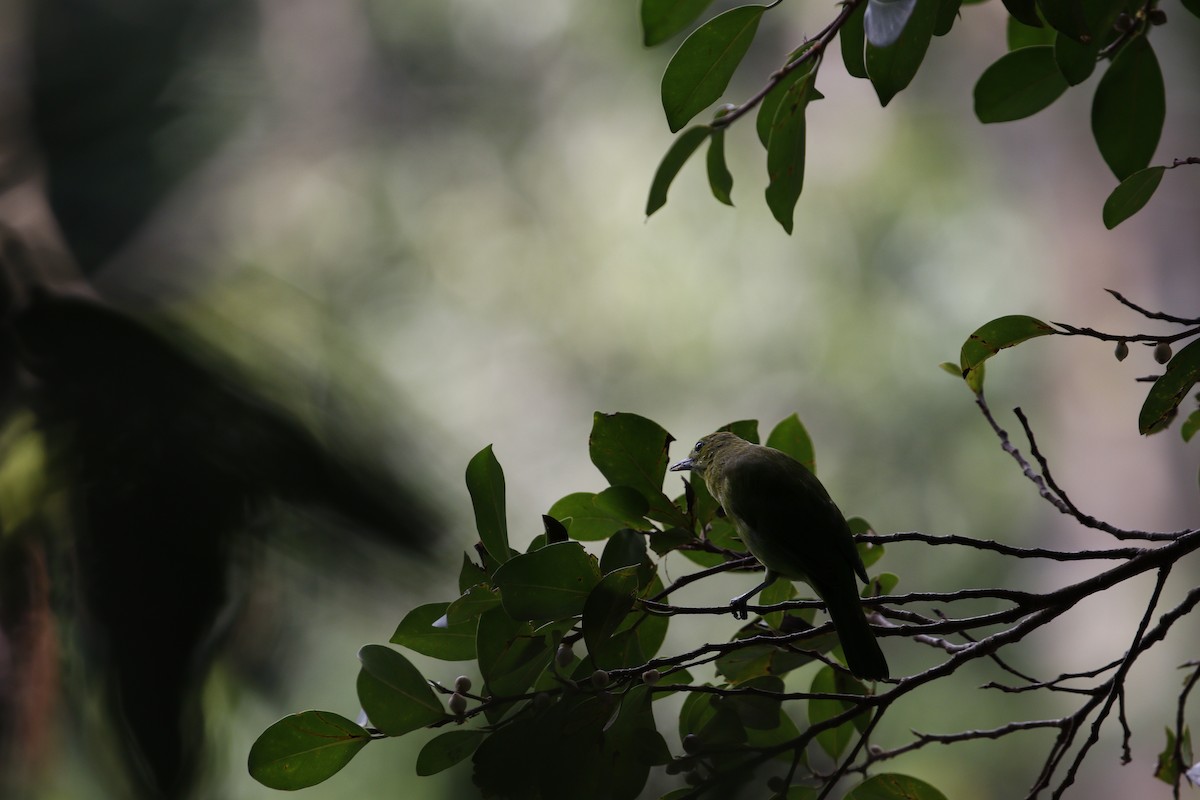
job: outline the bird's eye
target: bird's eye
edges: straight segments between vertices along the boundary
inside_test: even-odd
[[[693,453],[694,452],[698,452],[702,449],[704,442],[702,441],[698,441],[695,445]]]

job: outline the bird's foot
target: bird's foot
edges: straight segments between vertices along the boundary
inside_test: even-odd
[[[735,619],[742,620],[748,619],[748,597],[740,596],[731,599],[730,604],[731,613]]]

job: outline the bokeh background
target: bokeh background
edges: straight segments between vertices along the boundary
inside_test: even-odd
[[[586,453],[593,411],[633,411],[658,421],[685,444],[733,419],[759,418],[762,432],[797,411],[814,438],[820,475],[842,507],[884,531],[919,530],[1065,548],[1106,546],[1104,534],[1077,528],[1042,502],[988,429],[962,385],[938,369],[976,326],[1012,312],[1118,332],[1163,331],[1112,301],[1109,287],[1150,308],[1194,317],[1200,295],[1200,178],[1193,167],[1170,171],[1147,209],[1109,233],[1099,211],[1115,182],[1092,143],[1087,119],[1097,75],[1031,120],[985,127],[973,119],[971,89],[980,72],[1006,50],[1001,4],[967,5],[950,36],[934,41],[919,76],[887,109],[829,53],[817,82],[826,99],[809,107],[807,179],[790,238],[773,222],[762,198],[765,160],[749,124],[728,136],[735,208],[711,199],[698,157],[673,184],[667,206],[648,220],[642,214],[652,172],[671,141],[657,96],[658,80],[675,44],[644,50],[634,3],[246,0],[206,14],[222,21],[177,44],[187,55],[169,88],[187,111],[160,132],[158,157],[188,166],[151,214],[91,278],[101,294],[125,308],[171,320],[236,364],[259,391],[357,447],[370,448],[445,513],[446,527],[427,558],[362,554],[327,563],[337,533],[285,515],[275,526],[308,526],[306,535],[263,548],[244,584],[246,605],[204,693],[211,752],[205,791],[224,798],[275,798],[245,774],[245,756],[256,735],[282,714],[315,706],[355,717],[356,648],[386,639],[409,607],[454,597],[457,565],[474,532],[462,474],[469,457],[490,442],[506,471],[510,531],[518,548],[541,531],[540,515],[564,494],[604,486]],[[1139,438],[1135,418],[1154,362],[1142,347],[1119,365],[1103,342],[1058,338],[1031,342],[989,364],[989,400],[1013,432],[1012,406],[1025,408],[1060,481],[1085,512],[1128,528],[1171,530],[1195,525],[1198,454],[1173,432]],[[1108,734],[1081,775],[1078,796],[1166,796],[1151,775],[1198,626],[1187,619],[1133,671],[1128,698],[1135,762],[1120,768],[1118,742]],[[1045,678],[1120,656],[1132,636],[1151,581],[1081,606],[1013,660]],[[1031,733],[1005,742],[926,750],[895,763],[958,797],[999,798],[1023,794],[1051,739]],[[1085,575],[1089,566],[1014,564],[954,549],[895,545],[881,566],[901,576],[900,590],[941,590],[1002,583],[1045,590]],[[899,743],[909,728],[942,733],[1063,712],[1043,699],[976,690],[995,675],[981,668],[895,711],[879,741]],[[1200,22],[1171,1],[1153,40],[1167,79],[1167,126],[1154,163],[1195,155],[1200,118]],[[467,769],[418,780],[412,771],[421,736],[371,746],[309,797],[466,797]],[[108,798],[100,723],[80,731],[73,700],[59,710],[53,752],[31,793],[41,798]],[[833,3],[786,3],[770,13],[729,97],[748,97],[781,58],[835,15]],[[30,3],[6,9],[7,119],[20,129]],[[48,240],[36,176],[5,191],[5,221]],[[929,662],[916,646],[888,650],[903,670]],[[432,677],[453,681],[456,665],[423,662]],[[744,575],[705,591],[723,599],[737,591]],[[667,646],[707,635],[678,624]],[[138,14],[138,3],[111,3],[111,14]]]

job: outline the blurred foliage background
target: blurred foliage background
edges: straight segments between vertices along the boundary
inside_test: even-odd
[[[867,517],[879,531],[922,530],[1060,547],[1104,546],[1099,534],[1062,524],[1001,451],[962,385],[937,369],[983,321],[1012,312],[1124,332],[1148,326],[1101,291],[1113,287],[1145,307],[1194,316],[1200,288],[1200,192],[1188,170],[1169,175],[1148,209],[1109,233],[1099,211],[1114,182],[1090,139],[1086,85],[1032,120],[984,128],[971,114],[971,86],[1005,49],[1002,6],[967,6],[950,37],[936,39],[914,84],[883,111],[868,83],[848,78],[832,52],[817,86],[828,98],[809,108],[808,175],[791,238],[780,231],[762,205],[764,178],[734,185],[734,210],[714,203],[697,163],[674,184],[668,206],[646,222],[641,214],[653,169],[671,141],[656,90],[671,48],[642,49],[635,3],[228,1],[206,9],[167,46],[182,58],[162,90],[180,110],[154,129],[152,160],[175,179],[160,187],[119,248],[97,255],[89,278],[102,295],[137,314],[169,320],[236,375],[328,437],[383,460],[450,520],[428,558],[328,558],[344,546],[338,529],[299,514],[276,515],[270,525],[303,535],[264,549],[242,575],[243,611],[204,692],[210,763],[204,793],[229,798],[275,797],[245,774],[245,755],[255,736],[283,713],[316,706],[355,716],[356,648],[385,640],[410,606],[453,597],[456,568],[473,529],[462,473],[470,456],[490,441],[506,470],[514,545],[540,533],[540,514],[565,493],[603,487],[586,454],[593,410],[631,410],[660,422],[685,444],[733,419],[760,418],[763,431],[795,410],[813,435],[821,478],[847,513]],[[1196,456],[1173,433],[1142,440],[1135,429],[1150,352],[1117,364],[1104,344],[1055,338],[995,359],[988,382],[993,409],[1026,408],[1058,477],[1084,511],[1124,526],[1170,530],[1196,522]],[[1120,769],[1116,744],[1099,749],[1078,794],[1148,797],[1162,730],[1177,694],[1174,665],[1196,654],[1177,641],[1163,646],[1132,677],[1135,763]],[[1019,750],[978,743],[919,753],[902,767],[957,797],[1010,797],[1050,740],[1032,733]],[[1170,23],[1153,32],[1167,82],[1168,119],[1156,163],[1193,154],[1200,121],[1200,21],[1167,5]],[[981,555],[896,545],[884,565],[911,591],[994,584],[1050,587],[1080,575],[1072,565],[1014,571]],[[1022,666],[1050,678],[1097,653],[1121,654],[1145,596],[1108,596],[1060,622],[1057,637],[1026,647]],[[305,796],[463,797],[466,769],[420,782],[411,772],[419,738],[368,748],[350,768]],[[106,797],[101,727],[76,730],[66,709],[33,798]],[[900,710],[890,721],[933,733],[1050,715],[1011,696],[978,692],[974,674],[943,707]],[[836,13],[833,3],[790,4],[787,28],[761,33],[732,94],[745,97],[782,56]],[[37,1],[5,10],[6,118],[19,134],[29,111],[23,87]],[[31,166],[10,156],[3,217],[18,230],[44,231],[45,210]],[[749,125],[728,137],[734,176],[759,175],[762,160]],[[92,1],[100,15],[139,15],[149,4]],[[101,182],[108,196],[134,190],[117,176]],[[673,641],[694,641],[705,632],[674,624]]]

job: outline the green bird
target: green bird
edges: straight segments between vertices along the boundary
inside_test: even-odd
[[[824,602],[836,628],[849,669],[856,677],[873,680],[888,678],[889,668],[862,611],[855,576],[866,582],[868,578],[846,520],[816,476],[790,455],[773,448],[752,444],[729,432],[717,432],[699,439],[688,457],[671,467],[671,471],[691,470],[700,475],[713,497],[720,503],[749,550],[768,569],[763,583],[730,601],[735,618],[746,619],[748,599],[780,577],[807,582]]]

